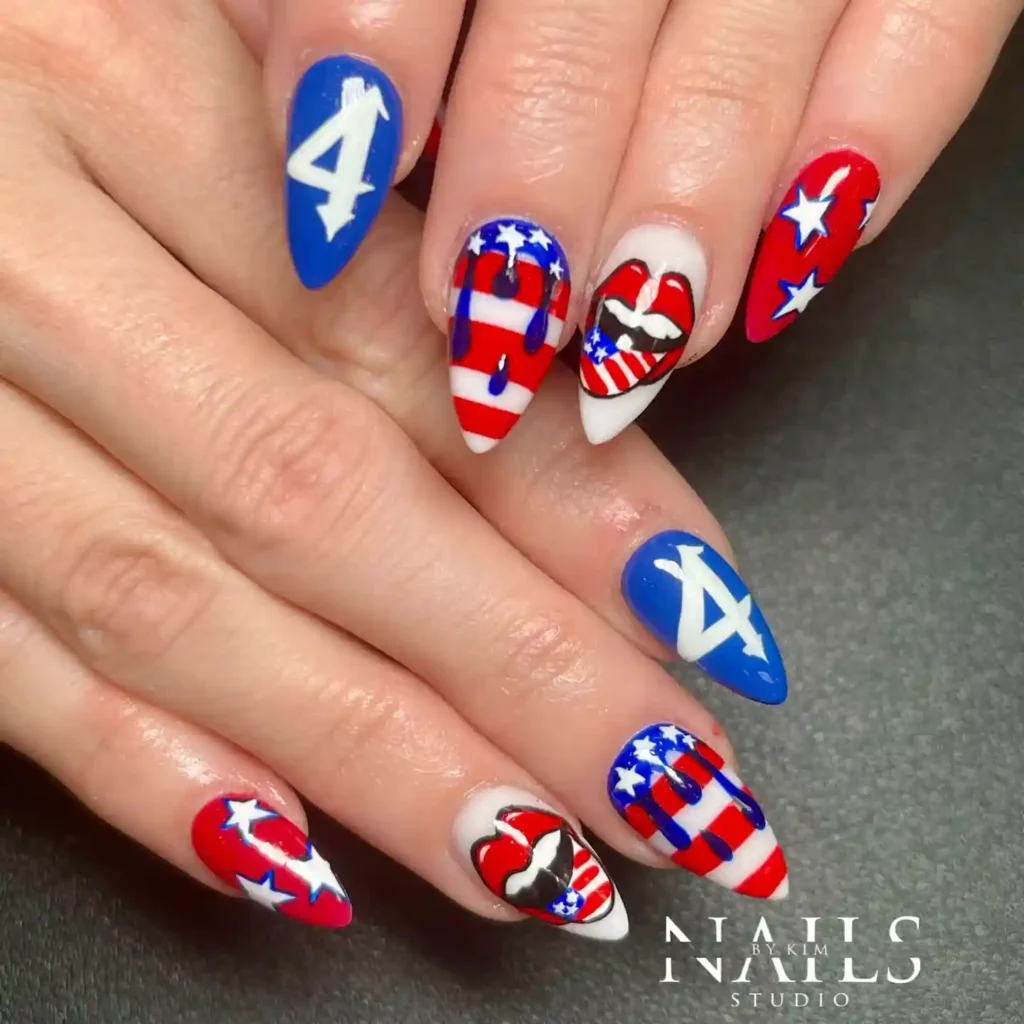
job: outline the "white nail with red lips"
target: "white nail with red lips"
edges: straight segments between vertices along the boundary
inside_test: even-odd
[[[490,891],[515,909],[571,933],[602,940],[618,940],[629,934],[628,917],[622,900],[602,863],[580,834],[576,826],[544,802],[526,792],[510,787],[493,787],[474,792],[456,818],[453,829],[456,848]]]
[[[593,296],[583,335],[580,371],[580,400],[583,425],[588,439],[596,445],[609,441],[634,421],[652,402],[682,359],[704,298],[708,269],[702,248],[694,235],[670,224],[647,224],[628,231],[609,255],[601,271],[601,280]]]

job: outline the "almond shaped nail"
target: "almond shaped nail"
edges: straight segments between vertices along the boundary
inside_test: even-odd
[[[331,869],[299,827],[257,797],[250,795],[230,795],[210,801],[195,817],[192,828],[193,847],[201,860],[222,881],[267,909],[309,924],[329,928],[344,928],[352,920],[352,909],[347,893]]]
[[[602,279],[593,296],[584,330],[580,367],[580,407],[585,434],[592,443],[601,444],[615,437],[650,405],[683,357],[703,301],[708,269],[700,243],[688,232],[669,224],[646,224],[628,231],[609,255],[601,271]]]
[[[511,786],[483,789],[472,794],[454,824],[455,846],[491,892],[517,910],[573,934],[601,940],[619,940],[628,934],[628,918],[623,902],[601,861],[572,824],[543,801]]]
[[[777,901],[789,895],[788,870],[784,854],[755,797],[712,748],[681,727],[666,723],[647,727],[636,734],[622,749],[612,766],[607,785],[609,798],[618,813],[650,846],[678,866],[743,895]]]
[[[552,366],[565,325],[571,298],[571,284],[567,257],[552,233],[527,219],[508,217],[490,221],[477,228],[469,237],[456,264],[450,295],[450,384],[456,413],[468,447],[479,454],[490,450],[508,435],[525,411]]]

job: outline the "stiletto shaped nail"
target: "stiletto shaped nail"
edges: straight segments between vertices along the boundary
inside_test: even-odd
[[[537,224],[513,217],[488,221],[471,234],[457,262],[450,294],[450,381],[456,413],[467,444],[475,453],[486,452],[503,440],[519,420],[550,369],[562,336],[571,298],[571,285],[567,257],[555,237]]]
[[[787,696],[787,680],[783,660],[769,627],[746,585],[726,560],[701,539],[683,531],[666,531],[648,540],[631,556],[622,576],[622,593],[636,616],[647,629],[668,646],[675,648],[683,660],[694,662],[715,679],[745,697],[768,704],[780,704]]]
[[[571,823],[538,798],[511,787],[494,787],[473,793],[454,823],[454,844],[492,893],[516,909],[570,933],[603,940],[619,940],[628,934],[628,916],[619,894],[598,857]]]
[[[402,113],[400,97],[389,77],[374,65],[350,56],[334,56],[321,60],[308,69],[298,84],[291,108],[286,169],[286,196],[289,243],[296,271],[306,288],[319,289],[331,281],[353,257],[378,215],[392,185],[401,149]]]
[[[750,342],[768,341],[795,320],[833,278],[857,244],[872,215],[880,193],[880,175],[874,163],[859,153],[844,149],[826,153],[808,164],[798,175],[771,222],[767,226],[754,267],[747,308],[746,329]]]
[[[195,817],[192,829],[193,847],[204,864],[223,881],[265,908],[310,924],[330,928],[346,927],[352,919],[351,903],[343,886],[300,828],[254,795],[231,795],[210,801]]]
[[[640,731],[627,743],[614,762],[608,778],[608,795],[615,809],[651,847],[681,867],[745,896],[776,900],[786,898],[789,888],[786,858],[756,799],[713,749],[686,730],[671,724],[658,724]]]
[[[584,331],[580,368],[580,396],[582,423],[589,441],[598,445],[615,437],[647,408],[667,382],[669,375],[682,359],[703,299],[708,269],[701,246],[691,234],[668,224],[649,224],[632,229],[618,242],[601,271],[602,281],[594,293]]]

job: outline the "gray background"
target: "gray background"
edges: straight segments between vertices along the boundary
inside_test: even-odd
[[[818,974],[835,980],[849,951],[861,972],[922,957],[922,976],[913,985],[818,985],[827,995],[850,993],[846,1010],[732,1008],[732,991],[783,992],[757,963],[752,986],[715,985],[689,958],[722,954],[738,969],[763,908],[683,875],[643,870],[613,855],[607,859],[631,910],[632,935],[614,948],[567,938],[535,924],[503,929],[471,918],[329,822],[314,815],[314,834],[358,898],[356,924],[344,934],[321,934],[205,891],[94,820],[44,775],[6,750],[0,757],[0,1022],[128,1022],[230,1024],[350,1022],[636,1022],[802,1020],[952,1024],[1024,1021],[1022,798],[1024,419],[1020,397],[1024,375],[1024,33],[1018,31],[977,111],[889,232],[856,258],[803,322],[774,343],[754,348],[735,333],[706,361],[678,376],[647,419],[650,431],[721,517],[783,645],[794,687],[783,709],[762,709],[691,679],[726,724],[790,857],[794,897],[765,915],[778,940],[798,940],[802,916],[859,916],[854,944],[844,951],[836,921],[818,924],[828,948]],[[889,946],[887,924],[898,913],[921,917],[920,938]],[[667,913],[695,940],[692,948],[662,942]],[[728,915],[725,942],[716,950],[707,915]],[[677,985],[659,984],[666,952],[676,954]]]

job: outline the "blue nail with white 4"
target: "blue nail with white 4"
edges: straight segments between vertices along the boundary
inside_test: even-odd
[[[289,245],[296,270],[304,286],[315,290],[328,284],[354,256],[378,215],[393,183],[402,142],[402,111],[400,97],[393,83],[378,67],[351,56],[326,57],[309,68],[299,82],[291,108],[286,169],[286,198]]]
[[[666,531],[648,540],[631,556],[622,576],[622,594],[640,622],[663,643],[675,649],[684,660],[698,664],[710,676],[741,695],[766,704],[781,704],[787,697],[787,679],[782,656],[763,615],[744,582],[724,558],[700,538],[683,531]]]

